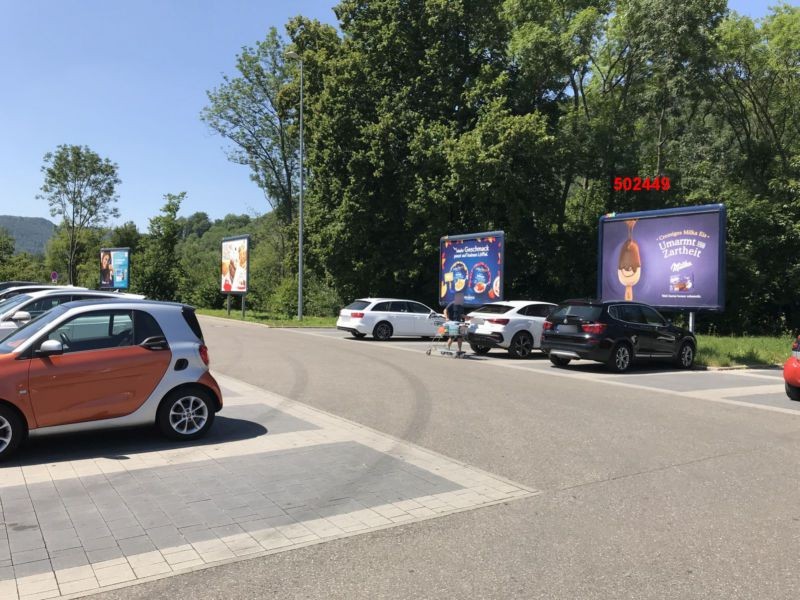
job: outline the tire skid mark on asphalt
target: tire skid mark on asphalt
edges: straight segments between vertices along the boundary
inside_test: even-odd
[[[714,393],[715,389],[683,392],[654,387],[620,380],[612,374],[565,372],[559,370],[539,368],[496,361],[481,359],[472,361],[476,364],[484,364],[502,368],[512,369],[530,373],[540,373],[550,376],[576,380],[594,384],[601,383],[625,388],[676,396],[684,399],[688,398],[728,405],[778,413],[800,416],[800,409],[794,409],[755,403],[719,397],[711,397],[708,393]],[[284,330],[296,334],[318,337],[341,343],[351,343],[347,338],[339,338],[317,332],[291,329]],[[402,351],[412,352],[418,355],[422,354],[419,348],[404,347],[388,344],[375,343],[373,347]],[[352,343],[358,343],[354,339]]]

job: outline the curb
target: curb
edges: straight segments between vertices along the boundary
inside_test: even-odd
[[[782,369],[782,365],[768,364],[751,364],[749,365],[717,366],[706,366],[696,367],[700,370],[720,371],[741,370],[775,370]]]

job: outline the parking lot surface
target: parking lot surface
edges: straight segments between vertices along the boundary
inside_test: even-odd
[[[512,361],[503,351],[459,361],[425,353],[431,342],[356,340],[332,330],[269,329],[249,323],[202,318],[213,370],[223,385],[227,401],[208,439],[178,447],[145,430],[31,440],[15,462],[0,470],[0,493],[8,542],[0,598],[95,594],[102,600],[169,598],[252,599],[527,598],[797,598],[800,591],[795,549],[800,548],[800,517],[795,502],[800,484],[800,407],[783,398],[780,371],[683,371],[645,366],[625,375],[613,375],[597,364],[580,362],[557,370],[543,357]]]
[[[86,440],[65,437],[33,441],[18,462],[0,471],[0,488],[5,534],[0,550],[0,599],[56,597],[193,570],[197,568],[421,520],[532,495],[532,490],[227,377],[219,376],[226,404],[210,437],[199,444],[171,447],[144,431],[127,431],[120,437],[112,433]],[[84,447],[77,451],[62,448]]]

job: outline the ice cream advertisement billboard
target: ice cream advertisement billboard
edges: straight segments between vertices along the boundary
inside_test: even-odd
[[[100,289],[114,289],[127,290],[129,287],[130,274],[129,269],[129,264],[130,248],[103,248],[100,252]]]
[[[702,310],[723,310],[725,298],[725,238],[726,214],[724,204],[714,204],[687,208],[604,215],[600,220],[599,243],[598,296],[604,300],[628,300],[642,302],[665,309]]]
[[[222,239],[221,249],[220,292],[227,294],[245,294],[248,290],[249,246],[249,236],[240,236]]]
[[[441,237],[440,244],[439,302],[441,306],[445,306],[453,299],[456,292],[463,292],[465,305],[480,305],[503,299],[504,241],[504,231],[480,233]]]

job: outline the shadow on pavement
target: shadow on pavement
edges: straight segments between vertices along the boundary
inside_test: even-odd
[[[20,449],[16,458],[4,464],[18,466],[29,466],[47,463],[97,458],[104,458],[116,460],[128,460],[128,454],[212,445],[255,438],[269,433],[267,428],[256,422],[217,415],[209,433],[205,437],[191,441],[174,441],[165,437],[153,426],[119,429],[112,429],[70,434],[41,435],[29,438]]]

